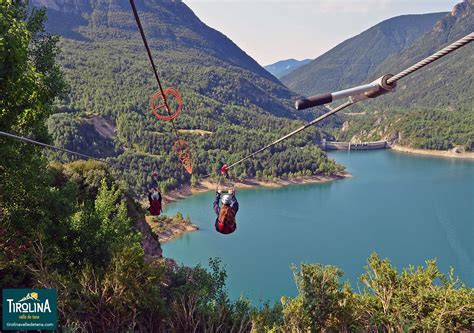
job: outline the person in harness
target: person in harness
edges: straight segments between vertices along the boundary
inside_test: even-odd
[[[217,218],[215,222],[215,227],[217,231],[223,234],[229,234],[234,232],[237,228],[236,221],[235,217],[239,209],[239,205],[235,195],[234,191],[228,191],[230,193],[222,194],[219,188],[216,193],[216,197],[213,206],[214,210],[217,215]],[[220,203],[222,203],[222,207],[220,207]]]
[[[157,179],[158,175],[155,171],[152,175],[153,182],[153,186],[152,191],[149,191],[148,196],[149,203],[149,207],[148,209],[150,213],[150,215],[154,216],[158,216],[161,214],[162,208],[162,198],[161,194],[159,190],[158,183]]]
[[[217,231],[223,234],[229,234],[234,232],[237,228],[236,221],[235,217],[238,211],[239,207],[238,201],[235,196],[235,191],[233,185],[228,191],[228,193],[222,194],[219,184],[216,193],[216,197],[213,204],[213,208],[217,216],[215,223],[216,232]],[[228,172],[229,168],[227,164],[224,164],[221,169],[221,173],[224,177],[228,178]],[[219,204],[222,203],[222,206]]]
[[[158,216],[161,214],[162,208],[162,198],[161,194],[158,189],[159,188],[155,188],[150,192],[148,194],[148,198],[150,207],[149,208],[150,215],[154,216]]]

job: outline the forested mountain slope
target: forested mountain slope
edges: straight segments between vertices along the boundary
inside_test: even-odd
[[[473,330],[474,289],[465,286],[452,271],[444,275],[432,259],[423,266],[411,266],[401,271],[374,253],[369,258],[360,280],[365,288],[355,293],[339,268],[317,264],[303,264],[293,270],[298,293],[295,297],[281,297],[281,303],[255,307],[244,297],[234,300],[229,299],[226,287],[227,274],[218,259],[209,260],[209,269],[183,267],[169,260],[158,259],[161,249],[141,217],[144,213],[104,164],[93,161],[78,161],[67,164],[50,163],[44,158],[42,148],[0,135],[0,288],[55,289],[57,298],[57,330],[67,332],[223,332],[362,331],[398,331],[406,329],[417,331],[448,331],[465,332]],[[46,127],[45,120],[53,111],[55,100],[63,95],[66,87],[59,67],[56,62],[57,40],[43,31],[43,12],[26,14],[23,1],[5,1],[0,4],[0,34],[4,48],[0,46],[0,130],[45,140]],[[93,130],[105,138],[113,138],[114,128],[95,115],[89,115],[85,121],[88,133]],[[35,323],[24,315],[13,323],[19,329]],[[11,311],[0,302],[2,316]],[[392,295],[389,307],[386,294]]]
[[[468,45],[423,69],[401,81],[398,87],[398,93],[392,95],[388,98],[378,100],[377,103],[386,107],[405,107],[409,108],[420,107],[445,107],[472,106],[474,99],[473,95],[474,87],[474,44]],[[453,10],[436,23],[433,27],[410,47],[396,55],[392,55],[379,65],[374,76],[384,73],[397,73],[453,42],[474,31],[474,0],[467,0],[455,6]]]
[[[281,78],[282,82],[291,89],[297,92],[308,96],[347,88],[367,81],[380,63],[390,56],[398,53],[409,46],[418,38],[432,27],[446,12],[420,15],[404,15],[388,19],[353,37],[341,43],[308,64],[300,67],[289,74]]]
[[[119,161],[132,167],[126,178],[130,185],[137,189],[147,185],[151,169],[158,169],[162,179],[170,179],[170,184],[178,184],[188,180],[171,148],[174,138],[169,124],[160,122],[151,116],[150,99],[157,87],[128,2],[124,0],[103,0],[92,2],[81,0],[35,0],[32,4],[48,6],[48,30],[61,35],[61,61],[67,79],[71,87],[68,99],[49,120],[48,126],[56,144],[98,156],[115,156]],[[138,0],[137,5],[160,74],[165,86],[175,86],[183,95],[184,109],[176,124],[177,128],[189,130],[181,136],[191,141],[196,174],[204,175],[216,169],[222,158],[230,161],[297,127],[299,123],[287,118],[303,118],[309,114],[295,113],[291,107],[296,96],[222,34],[208,27],[198,19],[182,1]],[[277,148],[272,164],[268,164],[269,153],[236,169],[237,176],[255,176],[258,169],[265,176],[279,176],[294,172],[331,173],[335,168],[311,143],[320,140],[316,129],[307,132],[305,137],[292,140],[288,145],[296,145],[305,149]],[[80,130],[101,121],[117,131],[108,134]],[[211,135],[196,135],[193,130],[207,130]]]
[[[360,105],[368,111],[364,117],[351,117],[340,134],[340,139],[378,139],[382,138],[399,139],[399,143],[419,148],[447,150],[456,147],[470,151],[474,150],[474,44],[472,43],[420,70],[399,82],[395,93],[386,95]],[[451,43],[474,31],[474,0],[465,0],[439,21],[424,35],[404,51],[385,60],[374,73],[373,78],[387,72],[397,73]]]

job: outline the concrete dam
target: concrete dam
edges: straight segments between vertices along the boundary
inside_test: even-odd
[[[323,139],[320,146],[322,150],[366,150],[370,150],[390,148],[388,142],[384,140],[379,141],[363,142],[358,143],[346,142],[327,141]]]

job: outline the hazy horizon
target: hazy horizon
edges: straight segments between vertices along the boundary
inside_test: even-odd
[[[288,1],[276,0],[257,0],[253,1],[245,0],[238,1],[232,0],[183,0],[201,20],[209,26],[223,33],[260,64],[264,66],[283,60],[292,58],[297,60],[314,59],[345,40],[354,36],[385,20],[401,15],[434,13],[439,12],[449,12],[459,0],[420,0],[415,2],[407,0],[359,0],[355,1],[343,0],[338,1],[324,0],[313,1],[301,0]]]

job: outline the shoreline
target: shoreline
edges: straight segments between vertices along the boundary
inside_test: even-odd
[[[241,182],[235,182],[236,189],[249,189],[258,187],[277,188],[281,188],[292,185],[311,184],[324,183],[340,179],[353,177],[348,173],[344,172],[345,173],[339,173],[333,176],[302,176],[291,178],[268,181],[253,179],[247,179]],[[185,185],[175,190],[171,191],[167,194],[163,195],[163,202],[165,205],[169,203],[184,199],[193,195],[210,191],[215,191],[217,184],[207,180],[202,180],[197,186],[193,188],[189,185]],[[163,244],[182,236],[187,233],[199,230],[199,227],[192,223],[182,222],[182,223],[171,225],[164,231],[157,234],[160,244]],[[148,224],[152,227],[151,219],[148,215],[146,218]]]
[[[182,220],[178,221],[174,219],[175,217],[166,215],[166,220],[167,227],[163,230],[156,230],[155,227],[157,223],[154,217],[147,215],[145,218],[146,222],[152,229],[152,230],[158,238],[160,245],[170,241],[183,235],[187,233],[199,230],[199,227],[188,220]]]
[[[301,176],[283,179],[271,180],[262,180],[251,178],[235,182],[235,189],[250,189],[259,187],[276,188],[282,188],[292,185],[313,184],[324,183],[340,179],[349,178],[353,176],[345,171],[332,176]],[[194,188],[187,184],[182,186],[162,196],[164,205],[184,199],[194,195],[216,190],[217,184],[206,179],[200,181]],[[412,148],[394,144],[389,147],[398,152],[419,155],[448,158],[465,159],[470,159],[474,160],[474,152],[457,152],[453,150],[447,151]],[[184,223],[179,226],[173,225],[167,230],[159,235],[160,244],[173,240],[187,233],[199,230],[197,226],[193,224]]]
[[[160,244],[163,244],[180,237],[185,234],[199,230],[199,226],[198,228],[195,224],[191,224],[182,228],[172,228],[158,235]]]
[[[450,158],[465,159],[474,159],[474,152],[457,152],[453,150],[434,150],[414,148],[407,147],[395,144],[391,146],[391,150],[392,149],[399,152],[412,154],[430,156]]]
[[[242,181],[235,181],[235,189],[250,189],[260,187],[277,188],[281,188],[292,185],[313,184],[324,183],[340,179],[348,178],[352,177],[348,172],[342,172],[344,173],[339,173],[333,176],[301,176],[284,179],[270,180],[261,180],[253,178],[246,179]],[[189,185],[184,185],[163,195],[163,200],[164,204],[178,201],[193,195],[210,191],[216,191],[217,184],[208,180],[202,180],[193,188]]]

